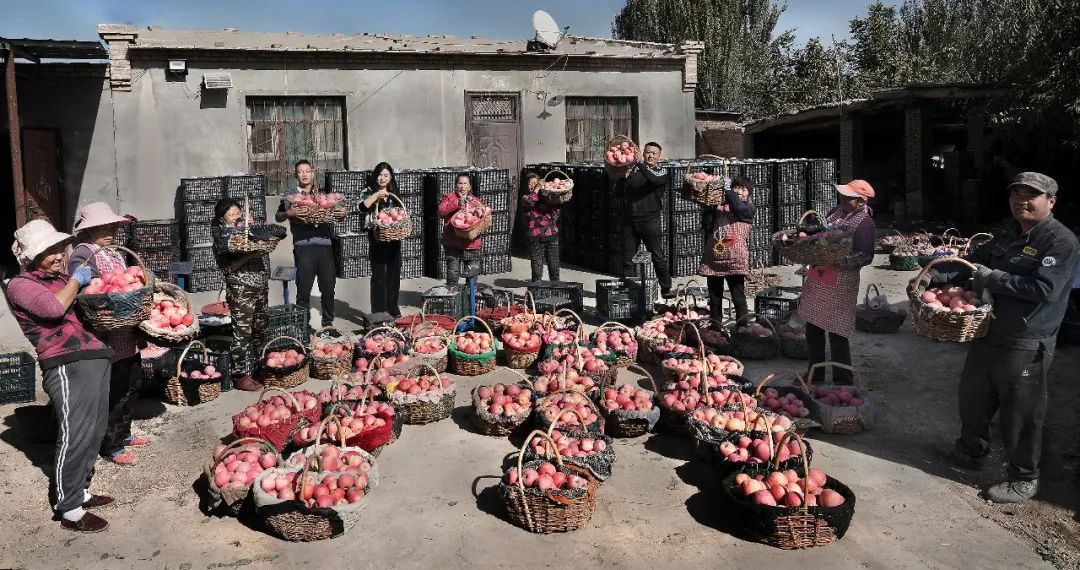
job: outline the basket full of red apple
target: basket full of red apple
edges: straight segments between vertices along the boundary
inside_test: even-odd
[[[75,305],[81,319],[95,329],[100,331],[137,326],[149,317],[153,303],[154,286],[156,282],[153,274],[145,265],[140,257],[132,251],[121,246],[111,246],[97,250],[96,255],[107,251],[126,252],[138,263],[134,266],[112,270],[92,279],[77,295]]]
[[[179,343],[187,343],[199,333],[199,326],[197,315],[193,312],[190,300],[187,294],[174,284],[158,281],[155,285],[152,308],[147,319],[139,323],[139,329],[150,341],[160,346],[175,346]]]
[[[374,233],[377,241],[384,242],[391,242],[405,240],[412,232],[412,222],[403,202],[397,195],[390,192],[389,196],[398,202],[399,206],[384,208],[380,206],[381,200],[376,202],[373,214]]]
[[[558,453],[556,444],[544,431],[534,430],[525,440],[518,454],[517,465],[506,470],[499,486],[499,493],[504,502],[510,521],[514,524],[530,532],[543,534],[574,531],[587,525],[595,512],[597,483],[588,469],[564,462]],[[547,439],[549,444],[556,452],[554,462],[544,460],[524,461],[524,456],[533,439],[538,436]]]
[[[450,225],[456,236],[466,240],[474,240],[482,234],[492,223],[492,212],[490,208],[478,199],[469,197],[467,203],[451,216]]]
[[[600,325],[591,333],[589,340],[595,346],[605,351],[609,351],[615,355],[614,366],[626,366],[636,362],[639,348],[632,329],[621,323],[610,321]]]
[[[300,222],[313,225],[333,223],[336,219],[335,212],[338,208],[338,203],[343,199],[343,195],[339,193],[296,193],[286,197],[290,204],[297,212],[295,219]]]
[[[526,379],[514,384],[497,383],[493,385],[480,385],[472,391],[473,413],[473,423],[481,434],[493,436],[504,436],[513,433],[526,424],[533,413],[533,389]]]
[[[935,283],[929,271],[940,263],[951,263],[974,270],[973,264],[957,257],[942,257],[930,261],[910,283],[908,288],[909,304],[908,312],[916,333],[938,341],[966,342],[985,336],[992,318],[992,297],[988,291],[978,292],[953,283]]]
[[[494,369],[496,362],[496,357],[500,344],[494,337],[490,327],[483,320],[471,315],[467,315],[456,321],[455,330],[459,330],[460,326],[468,321],[472,321],[474,325],[480,325],[484,332],[473,330],[462,332],[455,335],[448,349],[450,369],[455,374],[466,376],[476,376],[487,373]]]
[[[256,477],[266,469],[283,466],[282,459],[277,450],[266,440],[259,438],[240,438],[226,445],[221,443],[214,450],[210,460],[204,466],[204,475],[206,479],[212,508],[230,516],[237,516],[242,511],[251,495],[251,490]]]
[[[440,372],[446,372],[448,365],[448,350],[451,340],[445,329],[437,324],[428,321],[416,327],[411,331],[409,350],[412,359],[420,363],[428,364]]]
[[[688,164],[684,179],[683,198],[705,206],[714,207],[721,205],[724,199],[725,181],[728,168],[726,160],[714,155],[703,155]],[[702,164],[704,160],[712,159],[723,162],[723,168],[725,172],[725,176],[707,172]]]
[[[739,320],[732,326],[731,336],[734,354],[740,358],[754,360],[767,360],[775,358],[779,354],[781,347],[781,340],[776,333],[775,327],[770,320],[753,313],[749,313]]]
[[[529,462],[536,460],[549,460],[554,458],[557,452],[565,464],[575,465],[587,469],[598,482],[602,482],[611,476],[616,457],[612,440],[608,435],[587,433],[577,428],[553,423],[547,430],[548,438],[534,436],[526,449],[525,460]]]
[[[831,367],[844,369],[850,372],[855,385],[835,385],[803,386],[812,397],[807,400],[810,418],[820,424],[820,429],[827,433],[856,434],[871,429],[874,423],[874,409],[871,396],[862,382],[862,376],[856,373],[853,367],[838,362],[823,362],[812,365],[807,377],[811,379],[818,368]]]
[[[392,375],[386,389],[388,399],[400,411],[404,423],[410,425],[421,425],[446,419],[451,416],[456,395],[456,386],[451,378],[441,374],[429,365],[421,364],[413,367],[404,375]]]
[[[812,209],[803,214],[795,228],[781,231],[773,234],[773,244],[781,256],[795,263],[807,265],[817,265],[838,266],[852,252],[853,242],[853,232],[827,224],[825,217]]]
[[[618,176],[625,175],[638,161],[638,157],[639,149],[632,139],[624,135],[617,135],[608,141],[607,148],[604,155],[605,161],[605,165],[611,174]]]
[[[279,336],[269,341],[263,348],[257,369],[260,381],[264,386],[288,389],[298,386],[309,380],[309,358],[304,344],[296,338],[288,336]],[[269,350],[272,346],[278,347],[274,350]],[[279,345],[278,341],[287,341]]]
[[[544,176],[539,193],[540,197],[549,204],[554,205],[561,205],[570,201],[572,197],[572,193],[574,186],[574,181],[566,173],[556,169],[549,172]],[[552,178],[553,175],[561,175],[563,178]]]
[[[179,406],[189,406],[207,402],[216,399],[221,393],[221,383],[222,373],[212,364],[209,353],[204,344],[198,341],[193,341],[182,351],[176,362],[175,375],[166,382],[165,391],[166,401]],[[198,352],[192,353],[192,349],[198,349]]]
[[[356,346],[356,356],[371,360],[377,356],[383,358],[392,357],[406,352],[407,340],[402,332],[394,328],[388,327],[375,327],[365,333]]]
[[[317,425],[322,417],[322,408],[315,394],[307,391],[288,392],[278,388],[267,388],[260,393],[256,402],[232,416],[233,434],[236,438],[254,437],[264,439],[281,452],[290,441],[295,431],[308,425]],[[271,396],[265,399],[266,393],[276,392]]]
[[[515,369],[524,369],[534,364],[538,357],[542,346],[542,339],[539,329],[522,324],[515,324],[504,328],[501,335],[505,360],[508,367]]]
[[[630,383],[616,384],[616,375],[610,376],[610,382],[602,386],[598,398],[598,407],[605,420],[605,433],[613,437],[628,438],[638,437],[652,431],[660,417],[660,409],[656,401],[659,390],[651,374],[640,366],[633,364],[624,368],[644,375],[652,387],[652,392]]]
[[[351,371],[354,345],[349,334],[334,326],[323,327],[312,333],[310,350],[311,358],[311,377],[322,380],[329,380],[336,376],[346,374]]]

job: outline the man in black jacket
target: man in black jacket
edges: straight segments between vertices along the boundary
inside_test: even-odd
[[[662,150],[657,142],[648,142],[643,149],[643,164],[640,160],[627,174],[623,188],[628,204],[622,223],[624,277],[636,276],[636,266],[633,260],[640,243],[644,243],[651,256],[663,297],[670,298],[674,296],[671,290],[672,285],[668,261],[663,251],[660,216],[662,215],[662,194],[668,190],[670,175],[663,169],[658,166]]]
[[[971,272],[953,265],[931,273],[934,278],[965,278],[969,273],[976,290],[986,290],[992,295],[994,314],[987,336],[972,342],[959,383],[961,433],[955,444],[956,462],[963,467],[979,470],[990,448],[990,423],[998,411],[1008,462],[1008,479],[987,489],[985,496],[995,503],[1014,503],[1030,499],[1037,493],[1043,428],[1047,405],[1047,377],[1054,353],[1056,337],[1068,303],[1071,287],[1080,259],[1080,245],[1075,235],[1052,215],[1058,189],[1054,179],[1036,172],[1021,172],[1008,187],[1012,218],[996,231],[993,239],[975,250],[966,258],[976,266]]]

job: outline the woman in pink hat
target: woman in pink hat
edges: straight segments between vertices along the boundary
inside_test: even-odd
[[[50,490],[50,502],[63,528],[80,532],[101,532],[109,526],[106,520],[86,510],[112,504],[113,498],[91,494],[89,488],[108,415],[109,381],[111,370],[110,349],[83,326],[75,314],[74,307],[77,294],[92,279],[90,267],[77,267],[69,277],[65,267],[66,247],[75,237],[55,230],[48,221],[37,219],[29,222],[15,232],[16,241],[11,248],[24,271],[10,280],[5,293],[12,312],[29,343],[34,345],[42,375],[43,388],[50,398],[57,423],[57,436]]]
[[[876,228],[868,201],[876,195],[870,184],[863,180],[853,180],[847,184],[836,186],[840,203],[825,215],[824,224],[839,230],[854,232],[852,253],[835,266],[812,266],[808,269],[798,312],[804,318],[810,365],[825,361],[833,361],[851,366],[850,338],[854,331],[860,283],[860,269],[873,261]],[[833,377],[836,384],[853,384],[851,371],[836,368]],[[818,368],[811,382],[824,382],[824,369]],[[826,336],[828,341],[830,355],[826,358]]]
[[[148,439],[134,436],[131,432],[132,412],[142,380],[142,368],[134,326],[97,333],[112,350],[112,368],[109,397],[109,416],[106,433],[102,443],[100,452],[103,457],[119,465],[132,465],[135,461],[135,455],[126,449],[151,445]],[[127,265],[124,255],[108,248],[114,245],[114,237],[120,227],[129,224],[131,220],[115,214],[109,205],[103,202],[85,204],[80,210],[74,226],[79,242],[72,250],[68,260],[68,271],[87,265],[95,278],[117,269],[126,269]]]

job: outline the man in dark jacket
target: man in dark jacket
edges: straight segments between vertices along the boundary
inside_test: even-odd
[[[1008,480],[988,488],[984,496],[995,503],[1014,503],[1030,499],[1037,493],[1044,421],[1047,407],[1047,377],[1055,349],[1056,337],[1067,307],[1072,282],[1080,260],[1080,246],[1075,235],[1052,215],[1058,189],[1054,179],[1036,172],[1020,172],[1009,186],[1009,203],[1013,218],[996,231],[993,239],[972,252],[967,258],[976,268],[969,272],[976,290],[985,290],[992,294],[994,314],[987,335],[971,344],[959,384],[961,433],[954,446],[958,465],[979,470],[990,448],[990,423],[998,411],[1008,462]],[[948,267],[931,274],[936,277],[966,277],[956,267]]]
[[[663,169],[658,166],[662,150],[657,142],[650,142],[645,145],[643,152],[643,164],[640,160],[627,175],[623,187],[628,203],[622,223],[622,229],[624,278],[636,276],[636,266],[633,260],[640,243],[644,243],[651,256],[662,294],[666,299],[674,296],[671,290],[672,284],[667,258],[663,250],[661,228],[662,194],[668,190],[670,175]]]

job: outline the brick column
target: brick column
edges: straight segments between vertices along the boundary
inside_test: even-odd
[[[704,42],[698,41],[682,41],[676,48],[677,53],[684,54],[686,58],[684,63],[683,92],[694,92],[698,84],[698,60],[699,56],[704,50]]]
[[[918,219],[924,217],[924,195],[927,165],[929,160],[929,151],[933,144],[928,115],[923,108],[910,108],[905,110],[904,137],[905,169],[905,199],[906,213],[909,218]]]
[[[128,48],[134,43],[138,36],[138,29],[133,26],[114,24],[98,24],[98,35],[107,43],[110,63],[109,68],[110,86],[115,91],[131,91],[132,77],[131,65],[128,59]]]
[[[840,120],[840,140],[838,172],[839,182],[845,183],[862,175],[863,157],[863,125],[861,119],[851,116],[846,116]]]

